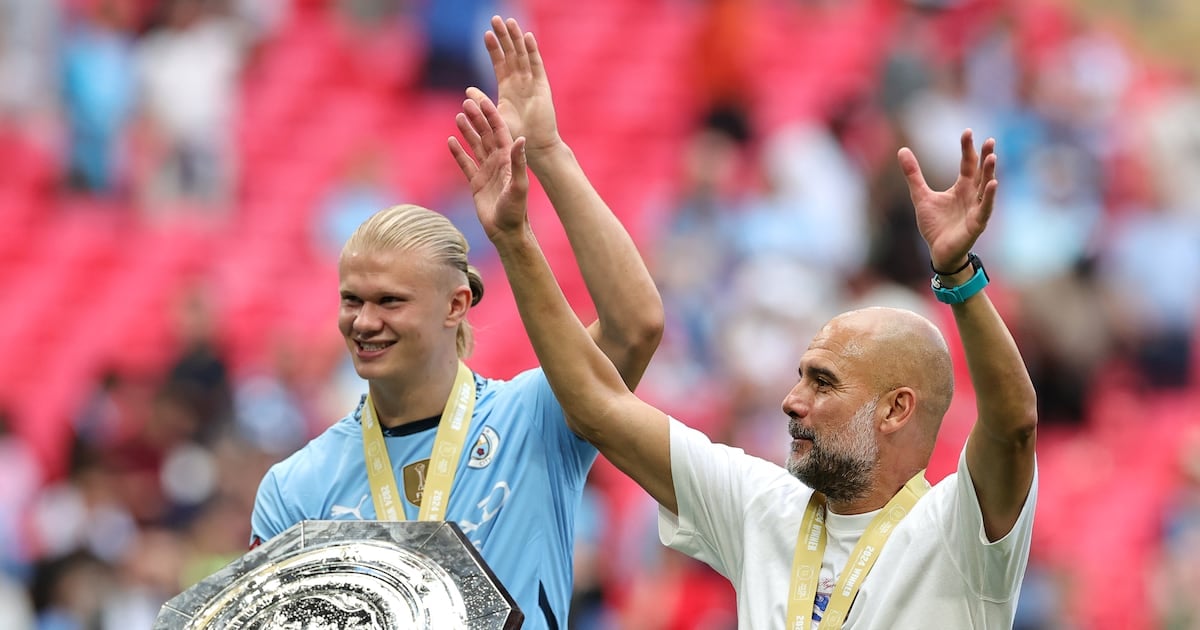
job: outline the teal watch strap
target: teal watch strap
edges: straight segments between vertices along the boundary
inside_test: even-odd
[[[968,256],[969,263],[975,271],[971,279],[960,285],[953,287],[945,287],[941,284],[939,276],[935,274],[931,281],[931,287],[938,301],[948,304],[961,304],[979,292],[989,284],[989,278],[980,260],[975,254],[971,252]]]

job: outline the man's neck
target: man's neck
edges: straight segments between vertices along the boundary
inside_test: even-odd
[[[388,381],[376,380],[369,382],[369,389],[375,412],[381,426],[391,428],[442,414],[457,374],[458,359],[452,362],[399,381],[395,380]]]

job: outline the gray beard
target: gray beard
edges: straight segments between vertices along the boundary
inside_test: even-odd
[[[798,459],[789,455],[787,462],[787,470],[807,486],[825,495],[827,499],[837,502],[852,501],[866,496],[871,487],[872,475],[877,465],[878,447],[874,440],[873,416],[877,408],[878,400],[871,400],[857,410],[847,430],[846,443],[839,448],[830,448],[826,441],[813,434],[805,436],[813,439],[813,447],[807,455]]]
[[[813,449],[801,462],[789,458],[787,468],[790,473],[809,487],[823,494],[831,501],[842,502],[852,501],[866,496],[870,488],[871,473],[875,464],[834,453],[821,448],[819,444],[815,443]]]

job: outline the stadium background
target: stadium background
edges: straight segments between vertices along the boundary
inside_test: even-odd
[[[481,36],[491,13],[517,16],[538,37],[552,81],[562,133],[649,261],[668,308],[668,331],[639,393],[686,421],[765,458],[781,461],[786,449],[779,403],[814,327],[834,312],[865,303],[900,304],[927,314],[954,337],[947,310],[930,303],[925,259],[893,153],[910,144],[933,179],[955,173],[958,131],[998,138],[1000,195],[992,226],[978,247],[995,281],[991,293],[1014,330],[1039,389],[1041,490],[1034,543],[1017,628],[1200,628],[1200,186],[1197,8],[1185,0],[1147,2],[1018,0],[530,0],[502,3],[486,0],[0,0],[0,458],[0,628],[148,628],[160,603],[244,551],[254,490],[263,471],[344,413],[360,391],[335,330],[337,247],[365,213],[401,201],[442,209],[469,235],[488,293],[471,315],[478,339],[471,366],[487,375],[506,377],[535,363],[493,251],[476,227],[470,201],[444,144],[467,84],[492,88]],[[656,544],[653,504],[603,461],[595,468],[580,523],[573,628],[716,629],[733,627],[731,589],[718,575]],[[535,191],[531,213],[566,292],[584,318],[591,308],[553,213]],[[933,481],[949,473],[974,416],[966,372],[929,471]]]

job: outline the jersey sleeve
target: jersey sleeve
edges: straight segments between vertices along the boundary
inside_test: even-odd
[[[286,529],[296,521],[289,518],[279,486],[275,468],[273,466],[266,474],[260,483],[256,496],[251,518],[251,536],[250,545],[254,546],[262,542],[266,542]]]
[[[671,467],[679,515],[659,507],[659,536],[663,544],[704,562],[736,584],[740,583],[740,573],[744,564],[744,532],[747,527],[757,527],[758,517],[747,513],[755,498],[779,482],[780,469],[737,448],[711,442],[706,435],[670,418]]]
[[[995,541],[988,541],[983,522],[982,512],[966,460],[965,446],[960,456],[957,472],[958,481],[951,507],[950,518],[942,521],[947,529],[944,533],[949,549],[956,550],[960,570],[968,584],[985,599],[993,601],[1007,601],[1016,595],[1025,572],[1031,540],[1038,485],[1038,474],[1036,470],[1025,503],[1013,528],[1003,537]]]
[[[563,477],[574,489],[582,488],[598,453],[595,447],[577,435],[568,427],[562,407],[556,398],[541,368],[535,368],[518,375],[513,381],[530,400],[535,410],[534,417],[536,432],[543,438],[548,450],[548,463],[563,473]]]

